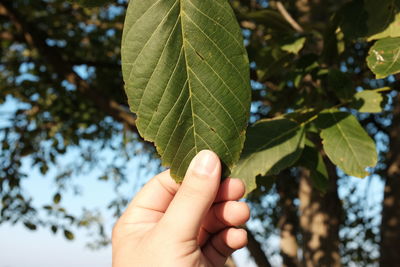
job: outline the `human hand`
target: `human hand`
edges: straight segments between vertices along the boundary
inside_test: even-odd
[[[234,228],[248,221],[250,213],[247,204],[238,201],[244,194],[244,184],[238,179],[227,178],[220,185],[221,165],[218,157],[214,152],[203,150],[192,160],[182,184],[178,185],[170,176],[168,170],[156,176],[148,182],[132,201],[113,229],[112,245],[113,249],[113,267],[162,267],[223,266],[228,256],[236,250],[245,246],[247,242],[246,230]]]

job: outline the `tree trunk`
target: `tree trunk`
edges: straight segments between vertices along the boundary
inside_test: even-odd
[[[326,163],[330,179],[330,184],[326,194],[322,195],[317,189],[313,188],[310,179],[308,170],[302,169],[301,172],[299,193],[300,203],[300,223],[303,239],[302,247],[303,251],[303,266],[308,267],[332,267],[341,266],[339,250],[339,229],[341,214],[341,203],[338,196],[337,189],[337,180],[336,167],[330,162],[326,161]]]
[[[280,197],[279,204],[281,212],[280,217],[278,224],[278,228],[280,229],[280,245],[282,260],[282,266],[287,267],[295,267],[299,266],[298,257],[298,245],[296,236],[298,232],[298,226],[299,226],[297,210],[296,206],[294,204],[294,199],[296,198],[298,190],[298,184],[295,177],[294,177],[288,172],[284,172],[279,178],[277,182],[277,189]]]
[[[248,237],[248,241],[247,248],[249,251],[251,256],[259,267],[271,267],[271,265],[264,252],[261,245],[255,238],[253,234],[250,230],[247,229]]]
[[[381,255],[380,260],[380,266],[385,267],[400,266],[400,252],[399,248],[400,244],[400,95],[399,93],[395,99],[392,124],[389,134],[390,142],[390,148],[386,158],[387,167],[383,175],[386,180],[383,204],[381,230],[381,242],[380,251]]]

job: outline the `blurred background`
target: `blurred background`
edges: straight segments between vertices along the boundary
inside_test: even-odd
[[[101,7],[88,8],[81,6],[82,2],[90,5],[90,1],[32,0],[0,0],[0,267],[41,266],[111,266],[110,234],[112,226],[129,201],[147,180],[162,169],[152,144],[144,142],[137,133],[134,115],[129,110],[123,88],[120,61],[120,44],[127,1],[121,0],[110,1]],[[251,64],[253,96],[250,122],[287,113],[300,106],[323,101],[338,103],[342,98],[359,90],[389,86],[381,113],[357,115],[359,120],[376,142],[379,153],[379,163],[365,179],[349,177],[333,166],[328,166],[330,179],[324,193],[312,186],[307,170],[299,168],[287,169],[277,177],[262,180],[258,188],[247,200],[252,209],[252,217],[247,226],[249,233],[249,246],[233,256],[230,266],[376,266],[400,266],[393,250],[400,245],[400,125],[399,82],[395,75],[378,81],[366,66],[365,60],[371,43],[358,33],[365,25],[362,9],[364,1],[326,0],[283,0],[284,8],[301,28],[297,28],[284,17],[278,1],[248,0],[232,0],[232,4],[242,29]],[[393,22],[398,10],[393,0],[390,12],[386,26]],[[340,19],[342,32],[332,27],[332,16]],[[329,77],[313,74],[328,71]],[[319,255],[320,264],[315,263],[315,255]]]

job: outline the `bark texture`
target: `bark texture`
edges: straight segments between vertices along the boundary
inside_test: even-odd
[[[341,206],[337,191],[337,176],[335,166],[326,160],[328,172],[330,177],[330,184],[326,194],[322,195],[319,191],[314,188],[311,183],[308,170],[302,169],[301,173],[299,190],[300,206],[300,224],[303,238],[302,242],[303,256],[302,265],[308,267],[334,267],[341,266],[339,250],[339,227],[342,213]]]
[[[400,266],[400,186],[400,94],[398,94],[394,101],[393,119],[389,133],[390,141],[390,149],[386,158],[386,169],[383,175],[385,179],[385,184],[381,227],[380,266],[385,267],[389,267]]]
[[[277,182],[277,187],[280,198],[279,203],[280,208],[281,212],[280,217],[278,224],[278,228],[280,229],[280,247],[282,259],[282,266],[287,267],[294,267],[299,266],[298,255],[298,247],[297,236],[299,225],[298,215],[297,212],[297,208],[294,203],[294,199],[297,197],[298,189],[298,184],[295,178],[288,172],[284,172],[279,178]]]

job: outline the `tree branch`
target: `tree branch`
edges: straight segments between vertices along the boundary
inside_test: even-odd
[[[283,4],[279,1],[276,2],[276,7],[281,14],[286,20],[293,28],[295,30],[300,33],[303,33],[304,31],[304,30],[293,18],[286,9]]]
[[[87,81],[83,80],[73,69],[73,65],[66,61],[62,56],[58,48],[48,46],[45,41],[47,38],[46,34],[35,28],[34,27],[35,23],[29,23],[23,19],[13,7],[11,2],[3,0],[0,4],[1,11],[7,15],[19,32],[23,34],[26,43],[33,48],[36,48],[41,54],[47,63],[53,70],[70,83],[74,84],[79,92],[80,92],[96,104],[99,108],[107,113],[116,120],[126,125],[130,129],[135,132],[137,132],[135,116],[115,100],[109,99],[102,95],[96,90],[89,85]]]
[[[265,253],[262,248],[260,243],[256,240],[252,232],[248,229],[247,228],[248,241],[247,248],[250,252],[251,256],[255,261],[258,266],[267,267],[271,267],[271,265],[265,254]]]

